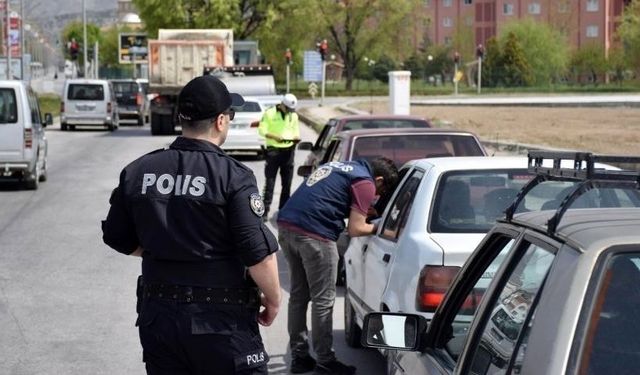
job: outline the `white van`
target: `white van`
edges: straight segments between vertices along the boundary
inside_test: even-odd
[[[2,80],[0,84],[0,179],[23,182],[28,189],[38,189],[39,182],[47,180],[47,159],[48,145],[44,130],[45,126],[52,123],[52,115],[48,113],[42,116],[36,95],[28,85],[21,81],[13,80]]]
[[[117,129],[118,125],[117,103],[111,83],[106,80],[76,79],[65,80],[62,96],[60,120],[61,122],[61,130],[65,131],[69,129],[74,130],[77,125],[90,126],[104,126],[111,131]]]

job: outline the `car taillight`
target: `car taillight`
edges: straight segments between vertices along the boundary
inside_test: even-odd
[[[32,148],[33,143],[32,130],[31,128],[25,128],[24,131],[24,147],[27,148]]]
[[[261,122],[257,121],[253,121],[252,123],[251,121],[250,127],[253,128],[257,128],[259,127],[259,123]]]
[[[109,102],[107,104],[107,112],[111,112],[112,110],[112,104],[113,103]]]
[[[442,301],[448,288],[457,274],[460,268],[455,266],[441,266],[425,265],[421,271],[416,292],[416,309],[419,311],[430,312],[434,312]]]
[[[65,106],[64,102],[61,101],[60,106],[60,112],[63,113],[65,112]]]
[[[136,105],[138,106],[142,106],[143,104],[143,97],[141,93],[138,93],[136,96]]]

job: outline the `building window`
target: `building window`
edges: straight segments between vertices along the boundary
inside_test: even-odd
[[[443,20],[443,26],[446,27],[451,27],[453,26],[453,22],[451,18],[449,17],[444,17]]]
[[[506,3],[504,4],[503,5],[503,14],[506,15],[513,15],[514,8],[513,4]]]
[[[586,27],[586,37],[593,38],[599,37],[598,36],[598,26],[596,25],[591,25]]]
[[[588,12],[597,12],[599,8],[598,0],[587,0],[587,4],[586,9]]]
[[[569,6],[567,1],[562,1],[558,3],[558,12],[561,13],[567,13],[569,10]]]
[[[541,7],[539,3],[535,2],[528,4],[528,13],[533,14],[540,14],[541,12]]]
[[[443,0],[443,6],[446,7],[451,7],[452,5],[452,0]]]
[[[463,3],[466,5],[470,5],[472,4],[472,0],[463,0]]]

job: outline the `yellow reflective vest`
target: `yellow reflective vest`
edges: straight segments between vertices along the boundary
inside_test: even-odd
[[[282,113],[275,106],[266,110],[261,119],[258,129],[259,134],[264,137],[268,133],[277,135],[284,139],[293,139],[300,138],[298,114],[294,112],[289,112],[283,117]],[[279,142],[273,139],[266,138],[266,146],[268,147],[285,148],[290,147],[294,144],[290,141]]]

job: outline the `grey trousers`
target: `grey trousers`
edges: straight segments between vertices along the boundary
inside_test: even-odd
[[[306,319],[308,305],[311,301],[311,325],[312,345],[319,363],[325,363],[335,360],[335,353],[333,349],[333,321],[332,316],[336,293],[336,286],[338,251],[335,242],[324,242],[290,231],[285,228],[279,228],[279,243],[289,264],[291,288],[288,309],[288,331],[290,338],[290,346],[293,358],[301,357],[309,354],[308,332]]]

